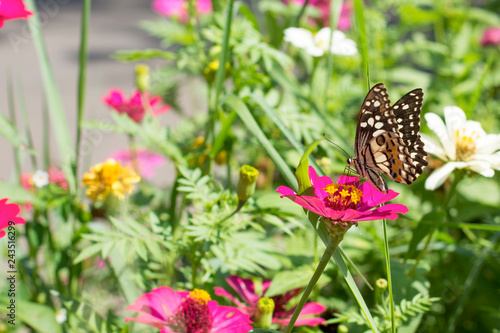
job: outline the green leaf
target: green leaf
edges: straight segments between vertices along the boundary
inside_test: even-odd
[[[417,248],[420,243],[427,235],[435,230],[435,228],[444,222],[446,216],[443,210],[435,210],[423,216],[418,225],[414,230],[412,234],[412,238],[409,245],[408,250],[405,257],[407,259],[411,258],[415,258],[417,252]]]
[[[309,265],[298,268],[292,271],[286,271],[277,273],[272,279],[272,281],[264,296],[267,297],[272,297],[278,295],[284,294],[289,291],[294,289],[306,287],[311,277],[314,272]]]
[[[13,202],[18,204],[25,203],[31,203],[37,206],[43,207],[47,204],[35,196],[35,194],[23,188],[21,185],[9,183],[8,182],[0,181],[0,198],[9,198]]]
[[[60,155],[63,160],[62,167],[71,192],[75,192],[77,185],[73,170],[76,153],[71,143],[71,138],[70,131],[63,106],[61,97],[57,87],[54,75],[43,39],[42,34],[42,25],[39,20],[37,8],[34,0],[27,0],[28,8],[33,12],[33,16],[29,20],[28,24],[33,42],[39,59],[45,91],[45,96],[51,116],[54,133],[59,149]]]
[[[8,119],[6,117],[3,113],[0,113],[0,135],[1,135],[7,139],[14,147],[19,148],[22,146],[26,146],[25,140],[22,136],[17,130],[12,122]]]
[[[91,257],[99,252],[103,249],[103,244],[101,243],[97,243],[99,244],[94,244],[90,246],[84,248],[74,260],[73,264],[76,264],[90,257]]]
[[[309,168],[308,157],[310,154],[318,145],[323,139],[320,139],[308,145],[302,157],[299,165],[295,173],[296,177],[298,181],[299,187],[298,193],[301,194],[307,189],[311,187],[309,175]],[[316,172],[320,168],[315,168]]]
[[[234,95],[229,95],[225,101],[225,105],[226,105],[236,112],[250,132],[256,137],[259,142],[269,155],[287,181],[290,186],[296,187],[295,182],[295,177],[283,158],[276,150],[273,145],[265,135],[260,127],[251,114],[247,107],[239,98]]]
[[[142,60],[147,60],[155,58],[158,58],[166,60],[173,60],[177,58],[176,53],[170,52],[165,51],[157,49],[147,49],[143,50],[120,50],[112,54],[111,56],[113,59],[125,62],[135,61]]]
[[[37,332],[44,333],[57,333],[62,332],[60,323],[59,325],[56,320],[54,309],[46,305],[24,301],[25,300],[16,300],[15,304],[16,308],[16,319],[15,323],[18,324],[18,320],[29,326]],[[11,304],[9,299],[4,297],[0,297],[0,312],[8,314],[7,306]],[[6,320],[10,320],[8,316]]]

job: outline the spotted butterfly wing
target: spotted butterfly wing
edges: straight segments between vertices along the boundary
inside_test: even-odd
[[[423,98],[423,89],[416,89],[403,96],[398,102],[391,106],[385,86],[380,82],[372,88],[367,95],[362,105],[358,119],[355,143],[355,157],[348,160],[349,165],[355,167],[359,175],[371,182],[378,190],[384,193],[388,192],[387,184],[380,173],[384,174],[395,181],[400,183],[411,184],[422,172],[427,163],[426,158],[427,154],[424,149],[424,145],[419,134],[420,126],[420,115]]]

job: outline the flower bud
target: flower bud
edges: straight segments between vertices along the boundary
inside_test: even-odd
[[[255,324],[254,324],[256,328],[265,328],[263,329],[269,328],[272,322],[274,307],[275,309],[275,302],[270,298],[260,298],[257,305],[257,311],[255,320]]]
[[[136,82],[136,86],[139,90],[140,92],[149,91],[150,85],[149,66],[148,66],[144,64],[139,64],[135,66]]]
[[[243,165],[240,170],[240,178],[237,187],[238,198],[242,203],[252,196],[255,191],[256,184],[259,173],[257,169],[251,166],[247,165]]]
[[[383,292],[387,289],[388,285],[388,284],[387,280],[381,278],[377,280],[375,284],[376,284],[376,288],[382,292]]]
[[[349,332],[349,328],[346,326],[342,324],[337,327],[337,332],[340,333],[347,333]]]

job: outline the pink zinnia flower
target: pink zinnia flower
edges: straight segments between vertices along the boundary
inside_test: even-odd
[[[9,199],[5,198],[5,199],[0,200],[0,238],[4,237],[7,233],[2,229],[6,229],[10,226],[8,222],[14,222],[15,225],[22,224],[26,223],[24,219],[17,216],[21,210],[18,205],[14,203],[6,203]]]
[[[216,295],[227,298],[231,301],[244,313],[254,318],[257,312],[257,307],[259,299],[261,299],[270,285],[272,281],[265,280],[262,284],[262,293],[256,294],[254,284],[251,279],[243,279],[237,276],[232,276],[226,279],[228,283],[236,292],[243,302],[241,302],[228,292],[220,287],[215,287],[214,291]],[[291,318],[295,308],[286,309],[286,304],[302,290],[298,288],[287,292],[285,294],[272,297],[275,305],[272,322],[276,324],[287,325]],[[303,308],[294,326],[315,326],[323,323],[325,319],[318,317],[314,317],[325,311],[326,307],[319,303],[313,302],[308,302]]]
[[[137,170],[141,177],[148,179],[153,177],[155,173],[156,169],[164,165],[166,161],[164,157],[159,154],[154,153],[147,150],[136,150],[134,155],[130,149],[116,151],[108,157],[120,162],[122,165],[126,166],[135,167],[133,159],[135,157],[137,165],[139,170]]]
[[[399,213],[406,213],[409,209],[401,204],[389,204],[376,208],[374,208],[394,198],[400,194],[390,189],[387,194],[380,192],[368,182],[360,183],[358,177],[343,176],[335,183],[327,176],[318,177],[315,170],[310,165],[309,170],[309,176],[311,185],[314,189],[314,196],[298,195],[290,188],[283,186],[278,187],[277,192],[281,194],[281,197],[286,197],[310,211],[320,215],[325,222],[331,223],[331,225],[340,224],[346,226],[348,223],[355,224],[359,221],[364,221],[384,219],[389,219],[393,220],[397,218]]]
[[[132,320],[161,329],[159,333],[193,332],[214,333],[245,333],[253,329],[250,325],[251,321],[248,315],[244,314],[236,308],[227,306],[219,306],[216,301],[210,300],[209,294],[203,290],[195,289],[191,292],[185,292],[175,291],[165,286],[154,289],[150,292],[139,297],[127,310],[138,312],[140,314],[137,318],[130,317],[125,319],[127,322]]]
[[[22,18],[27,19],[33,13],[25,9],[25,6],[22,0],[0,0],[0,28],[2,28],[6,20],[10,20]]]
[[[186,22],[189,16],[188,9],[188,0],[154,0],[152,4],[153,10],[160,14],[164,16],[169,17],[173,16],[178,18],[182,22]],[[212,4],[210,0],[196,0],[196,12],[200,14],[207,14],[212,12]]]
[[[487,29],[486,30],[481,39],[481,44],[484,46],[495,46],[500,44],[500,27],[491,27]]]
[[[119,113],[125,113],[133,120],[138,123],[142,122],[145,114],[145,110],[142,103],[140,90],[136,90],[129,100],[121,89],[111,89],[107,96],[103,97],[103,100],[106,104]],[[162,100],[160,96],[154,96],[148,99],[153,115],[161,114],[169,111],[171,107],[168,105],[160,105]]]

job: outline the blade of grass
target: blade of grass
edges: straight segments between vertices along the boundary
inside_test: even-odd
[[[333,53],[329,51],[327,58],[327,73],[325,82],[324,101],[323,110],[326,114],[327,110],[327,106],[328,94],[329,86],[333,72]],[[341,9],[342,5],[342,1],[337,0],[333,0],[330,4],[330,27],[331,27],[337,27],[337,23],[340,16]],[[329,49],[331,48],[331,44],[333,37],[333,33],[335,29],[332,28],[329,39]]]
[[[23,122],[23,126],[25,130],[26,142],[29,149],[34,152],[35,151],[31,134],[29,119],[27,112],[22,85],[20,82],[18,86],[19,94],[19,101],[21,112]],[[38,165],[35,153],[30,155],[34,170],[38,170]]]
[[[47,105],[44,103],[42,108],[43,114],[43,148],[43,161],[44,169],[47,170],[50,164],[50,129],[49,114]]]
[[[7,86],[8,104],[10,119],[12,123],[14,128],[17,128],[15,106],[12,79],[11,75],[9,75],[7,81]],[[14,160],[15,165],[14,176],[17,183],[20,184],[21,166],[21,155],[20,150],[13,146]]]
[[[310,0],[305,0],[305,1],[300,10],[300,11],[297,16],[295,20],[295,27],[299,27],[301,18],[303,15],[308,5],[309,1]]]
[[[296,188],[297,186],[295,176],[285,161],[276,150],[271,142],[267,138],[262,130],[246,106],[239,98],[234,95],[230,95],[225,99],[225,104],[237,113],[240,118],[248,129],[256,138],[276,165],[290,186]]]
[[[46,49],[41,32],[41,26],[37,9],[34,0],[26,0],[26,4],[33,13],[28,22],[29,28],[38,57],[48,105],[59,150],[59,155],[62,161],[62,168],[64,172],[71,192],[74,193],[76,188],[76,181],[73,172],[73,167],[75,159],[75,152],[71,144],[71,138],[65,113],[63,107],[61,97],[57,87]]]
[[[363,67],[363,72],[360,77],[366,76],[366,80],[368,91],[371,85],[369,81],[369,64],[368,47],[369,49],[368,41],[368,37],[365,24],[364,11],[364,2],[361,0],[354,0],[355,25],[358,37],[358,42],[360,50]]]
[[[455,332],[456,320],[461,315],[466,300],[480,272],[485,260],[487,257],[490,251],[494,246],[500,237],[500,232],[496,232],[490,240],[492,246],[483,248],[482,252],[479,256],[475,261],[466,280],[464,289],[462,294],[459,300],[456,308],[450,320],[447,330],[448,333]]]
[[[77,111],[77,129],[75,149],[76,155],[74,163],[74,175],[76,180],[78,177],[78,169],[79,161],[78,154],[79,156],[81,138],[83,115],[84,111],[85,91],[86,77],[86,73],[88,53],[88,31],[90,14],[91,4],[91,0],[84,0],[82,6],[82,10],[80,43],[79,64],[78,92]],[[77,182],[76,186],[78,186]]]

